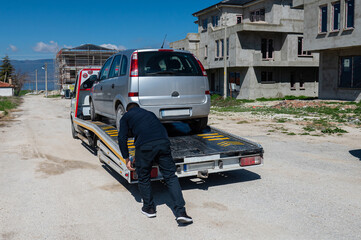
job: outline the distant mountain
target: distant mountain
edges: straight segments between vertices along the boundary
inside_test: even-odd
[[[38,74],[38,90],[45,90],[45,70],[41,69],[47,62],[48,78],[48,90],[58,89],[58,85],[56,85],[57,81],[55,74],[55,66],[54,59],[50,59],[28,60],[10,60],[11,63],[16,70],[23,73],[27,73],[28,77],[28,81],[23,87],[23,89],[30,89],[35,90],[35,71],[37,68]],[[0,59],[0,65],[3,63]]]

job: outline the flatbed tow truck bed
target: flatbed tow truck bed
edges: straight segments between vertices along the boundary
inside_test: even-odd
[[[255,166],[259,166],[263,164],[263,149],[261,145],[212,127],[209,127],[198,134],[192,134],[187,124],[181,123],[173,123],[171,124],[165,124],[171,144],[172,155],[176,164],[178,177],[182,177],[195,176],[205,178],[211,173],[221,172],[241,169]],[[99,160],[107,165],[117,172],[130,183],[137,183],[137,176],[135,172],[130,172],[127,168],[118,146],[117,138],[118,134],[117,129],[112,125],[104,122],[85,120],[78,118],[71,119],[76,127],[77,136],[83,141],[91,146],[97,147]],[[156,164],[151,173],[152,180],[161,180],[162,176]],[[129,139],[128,144],[130,155],[134,156],[135,152],[134,139]]]

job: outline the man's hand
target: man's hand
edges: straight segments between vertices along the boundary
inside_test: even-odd
[[[128,157],[126,160],[125,158],[126,162],[126,167],[129,169],[127,170],[134,171],[136,170],[132,167],[132,163],[129,159]],[[133,162],[135,162],[135,158],[132,159],[134,159]]]

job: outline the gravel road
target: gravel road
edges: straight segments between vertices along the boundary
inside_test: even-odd
[[[205,180],[187,178],[180,180],[188,212],[194,218],[194,224],[186,227],[178,227],[169,206],[171,201],[164,185],[160,181],[153,184],[158,213],[156,218],[148,219],[140,213],[141,203],[137,185],[129,185],[118,176],[100,164],[96,156],[77,140],[72,139],[70,130],[69,111],[70,100],[61,99],[46,99],[41,96],[25,96],[19,111],[12,113],[15,117],[12,121],[0,122],[0,239],[180,239],[357,239],[361,239],[361,134],[352,136],[353,142],[323,138],[281,136],[276,134],[268,135],[257,124],[237,125],[225,120],[210,121],[213,125],[262,144],[265,150],[265,166],[214,175]]]

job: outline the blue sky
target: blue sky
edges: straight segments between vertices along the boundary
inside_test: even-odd
[[[197,26],[193,23],[197,19],[191,14],[221,1],[219,0],[188,0],[176,1],[156,0],[150,1],[142,0],[125,1],[121,0],[113,1],[79,1],[75,0],[71,1],[66,0],[56,1],[22,1],[12,0],[10,1],[2,1],[0,7],[0,59],[6,55],[15,60],[54,58],[56,51],[64,47],[74,47],[88,43],[99,45],[110,44],[120,48],[153,47],[160,47],[166,33],[168,42],[184,39],[188,32],[197,32]]]

